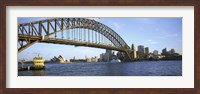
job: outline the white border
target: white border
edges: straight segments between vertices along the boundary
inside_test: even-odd
[[[41,7],[33,6],[6,6],[6,18],[7,16],[6,23],[6,55],[6,87],[9,88],[194,88],[194,7],[190,6],[128,6],[114,7],[116,6],[108,7],[106,6],[102,7],[98,7],[94,6],[90,7],[84,6],[86,7],[80,6],[63,6],[59,7],[51,6],[45,6]],[[17,17],[183,17],[183,68],[182,66],[183,71],[182,76],[174,77],[148,76],[131,76],[119,77],[121,76],[113,77],[104,77],[95,76],[91,77],[83,76],[74,76],[76,77],[70,76],[36,77],[17,77],[17,46]]]

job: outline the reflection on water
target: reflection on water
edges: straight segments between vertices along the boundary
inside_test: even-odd
[[[38,71],[34,71],[34,75],[41,76],[45,74],[45,70],[36,70]]]
[[[61,64],[56,63],[50,64],[45,64],[46,68],[46,70],[28,71],[18,71],[18,75],[21,76],[182,76],[182,61],[145,61],[143,62],[139,62],[119,63],[110,63],[106,62],[90,63],[85,63],[87,62],[81,63]]]

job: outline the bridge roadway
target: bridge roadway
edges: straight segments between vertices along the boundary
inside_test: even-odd
[[[109,45],[98,43],[94,43],[81,41],[61,39],[57,38],[49,38],[48,36],[44,37],[38,36],[32,36],[19,34],[18,37],[19,39],[17,40],[27,41],[31,41],[37,43],[37,42],[46,43],[61,44],[69,45],[80,46],[90,47],[99,48],[105,49],[114,50],[122,52],[129,52],[132,50],[122,48],[114,47],[116,46]],[[28,44],[29,45],[25,48],[32,46]],[[29,39],[31,40],[28,40]]]

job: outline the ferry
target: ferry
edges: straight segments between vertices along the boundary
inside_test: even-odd
[[[21,68],[18,68],[18,71],[33,70],[44,70],[45,68],[44,61],[46,60],[42,57],[38,57],[40,56],[33,58],[33,66],[23,67],[23,65],[22,66]],[[23,64],[23,62],[21,63]]]
[[[42,57],[38,57],[40,56],[36,57],[33,59],[33,67],[38,68],[45,67],[44,63],[45,59]]]

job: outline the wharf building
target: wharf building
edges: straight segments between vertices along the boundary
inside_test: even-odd
[[[86,57],[86,62],[98,62],[99,61],[99,57],[98,59],[97,56],[89,58],[86,56],[85,59]]]

